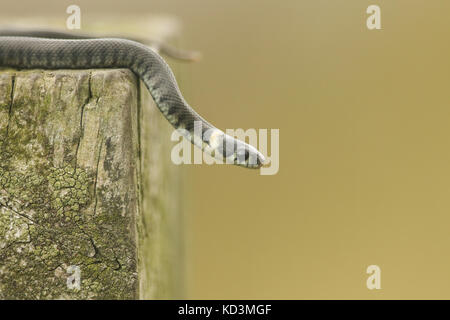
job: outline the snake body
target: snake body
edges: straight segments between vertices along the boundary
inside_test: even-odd
[[[106,68],[127,68],[134,72],[143,82],[149,91],[159,109],[167,120],[184,136],[197,146],[212,156],[226,162],[249,168],[260,168],[265,162],[265,158],[256,148],[226,134],[212,125],[191,108],[182,95],[173,73],[170,68],[160,55],[148,47],[138,42],[127,39],[113,38],[105,38],[59,39],[42,37],[25,32],[8,34],[4,32],[0,34],[0,67],[9,67],[21,69],[83,69]]]
[[[54,39],[84,39],[107,38],[122,38],[121,36],[113,35],[98,35],[79,33],[70,33],[57,30],[37,29],[32,30],[16,28],[2,28],[0,31],[0,36],[15,36],[24,37],[22,36],[32,37]],[[176,48],[164,42],[153,39],[138,37],[126,37],[126,39],[145,44],[154,49],[162,54],[178,60],[190,62],[199,60],[201,56],[200,52],[192,51],[187,51]]]

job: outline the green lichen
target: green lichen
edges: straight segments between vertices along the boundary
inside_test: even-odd
[[[124,258],[130,255],[126,247],[131,245],[126,240],[122,226],[126,225],[125,219],[119,215],[101,213],[95,216],[89,214],[85,211],[93,201],[89,188],[92,188],[93,173],[89,173],[80,168],[76,169],[69,165],[61,168],[50,168],[42,170],[30,170],[24,173],[9,170],[2,165],[0,171],[0,298],[18,299],[97,298],[131,298],[135,288],[129,288],[130,282],[133,286],[133,263]],[[66,271],[70,265],[81,267],[81,286],[79,291],[68,290],[66,280],[70,275]]]
[[[73,71],[64,80],[65,86],[58,87],[58,72],[29,71],[15,74],[11,72],[0,73],[0,123],[0,299],[130,299],[136,297],[137,287],[136,261],[136,243],[131,235],[132,215],[122,215],[123,198],[113,185],[109,188],[96,186],[97,182],[98,168],[84,166],[77,158],[78,147],[83,134],[75,115],[79,119],[83,107],[90,101],[90,71]],[[77,266],[81,272],[81,285],[79,290],[67,287],[67,280],[72,274],[67,271],[70,266]],[[120,177],[118,172],[108,174]],[[111,166],[111,170],[118,170],[117,166]],[[101,80],[101,73],[98,81],[107,88]],[[63,156],[58,159],[58,149]],[[14,76],[16,85],[11,85]],[[1,81],[10,84],[2,86]]]

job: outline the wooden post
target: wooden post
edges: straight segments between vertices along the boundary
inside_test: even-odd
[[[0,299],[124,299],[177,298],[180,294],[181,276],[179,204],[179,175],[176,168],[170,161],[170,126],[155,107],[147,91],[132,72],[126,69],[109,70],[32,70],[28,71],[0,70]]]

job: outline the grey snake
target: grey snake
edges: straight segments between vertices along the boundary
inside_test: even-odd
[[[237,165],[249,168],[258,168],[266,163],[265,157],[254,147],[227,134],[212,125],[191,108],[182,95],[173,73],[170,68],[160,55],[150,48],[139,42],[127,39],[115,38],[99,38],[79,37],[61,32],[55,33],[48,32],[16,31],[0,31],[0,67],[8,67],[22,69],[84,69],[107,68],[127,68],[134,72],[143,82],[149,91],[156,105],[171,125],[194,144],[213,157]]]

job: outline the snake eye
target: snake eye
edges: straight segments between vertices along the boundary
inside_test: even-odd
[[[249,151],[243,148],[239,148],[236,153],[236,160],[237,162],[242,164],[246,163],[249,158]]]

